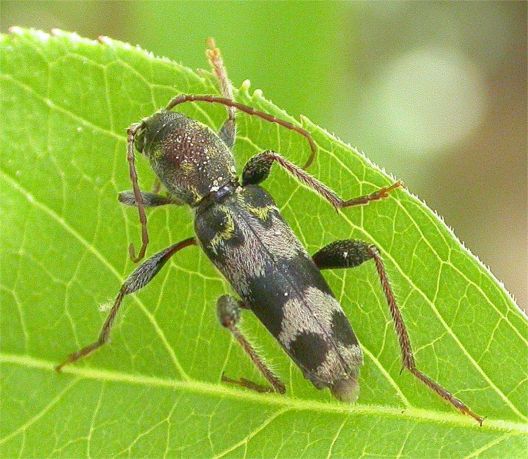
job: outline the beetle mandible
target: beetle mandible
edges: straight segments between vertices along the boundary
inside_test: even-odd
[[[207,54],[219,82],[222,96],[200,95],[181,95],[171,100],[165,108],[128,128],[127,156],[133,190],[119,193],[119,202],[137,207],[142,228],[142,245],[137,257],[132,244],[129,248],[131,258],[137,262],[143,258],[148,244],[147,220],[144,207],[188,204],[193,210],[196,235],[172,245],[143,262],[124,282],[96,341],[74,353],[56,367],[57,371],[91,353],[107,342],[117,313],[125,296],[137,291],[149,283],[170,258],[185,247],[198,244],[239,295],[240,300],[225,294],[217,300],[217,312],[220,323],[230,331],[271,386],[273,391],[284,394],[285,386],[259,355],[237,326],[242,309],[251,310],[275,338],[308,379],[319,389],[328,388],[337,400],[355,402],[359,393],[359,370],[363,362],[362,350],[346,316],[322,275],[321,270],[354,267],[373,259],[393,320],[401,350],[403,367],[458,410],[482,423],[483,419],[448,391],[417,368],[407,331],[389,282],[379,250],[374,245],[358,240],[341,240],[332,243],[310,256],[280,214],[272,198],[260,185],[269,175],[272,165],[276,163],[339,209],[368,203],[386,198],[402,184],[397,182],[365,196],[345,200],[305,171],[315,158],[316,147],[309,132],[293,124],[234,101],[232,88],[219,51],[211,38]],[[306,137],[311,147],[311,155],[302,169],[275,152],[265,151],[254,156],[246,164],[239,182],[231,149],[236,141],[236,109],[293,130]],[[218,134],[203,124],[171,110],[177,105],[192,101],[225,104],[228,116]],[[168,195],[140,191],[134,161],[134,149],[145,155]],[[271,390],[243,378],[235,380],[223,376],[223,380],[259,391]]]

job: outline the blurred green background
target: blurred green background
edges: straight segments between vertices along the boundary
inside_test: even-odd
[[[295,116],[303,114],[366,153],[368,157],[405,182],[408,188],[435,209],[466,245],[502,280],[524,310],[528,304],[527,189],[527,2],[251,2],[119,2],[0,1],[0,28],[5,33],[12,24],[46,30],[57,27],[92,38],[105,35],[135,44],[194,68],[207,68],[204,52],[205,38],[212,35],[222,49],[231,79],[237,87],[247,78],[271,100]]]

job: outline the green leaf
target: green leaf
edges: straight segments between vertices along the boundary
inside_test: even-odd
[[[231,289],[196,246],[180,252],[146,289],[127,299],[108,346],[57,375],[52,368],[69,353],[94,340],[106,315],[100,306],[111,302],[133,265],[127,255],[128,242],[140,242],[136,209],[119,207],[115,193],[130,188],[125,152],[125,128],[155,111],[177,93],[217,93],[215,82],[209,72],[196,72],[123,43],[107,40],[103,44],[58,31],[51,36],[40,32],[18,29],[1,37],[1,158],[0,162],[1,250],[1,405],[0,448],[1,457],[113,456],[256,457],[398,456],[427,457],[523,456],[527,446],[527,322],[500,283],[469,253],[435,214],[407,191],[398,191],[385,201],[335,214],[328,204],[277,168],[265,185],[310,253],[338,238],[359,238],[375,243],[381,250],[410,334],[419,367],[487,418],[482,428],[447,405],[401,368],[398,344],[374,267],[370,262],[354,270],[324,273],[351,320],[365,352],[360,401],[351,407],[312,387],[253,316],[245,313],[243,327],[287,384],[287,396],[259,394],[219,383],[221,374],[261,380],[246,357],[216,321],[215,298]],[[303,118],[301,123],[312,132],[320,151],[311,172],[346,198],[368,193],[393,180],[353,149]],[[308,156],[305,139],[278,126],[241,114],[235,154],[239,168],[254,152],[275,148],[300,165]],[[186,208],[149,210],[150,254],[193,234],[192,216]],[[196,104],[181,108],[186,113],[218,129],[225,115],[223,108]],[[288,115],[244,85],[236,94],[237,100],[289,119]],[[155,178],[143,159],[138,158],[142,187],[149,189]]]

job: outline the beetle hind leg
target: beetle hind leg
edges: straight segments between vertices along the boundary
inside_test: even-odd
[[[241,346],[244,351],[250,358],[260,372],[270,384],[272,387],[263,386],[243,378],[236,380],[229,378],[222,374],[222,381],[251,389],[260,392],[277,392],[283,394],[286,390],[285,386],[275,373],[269,368],[237,326],[240,319],[241,308],[246,308],[243,303],[228,295],[222,295],[217,302],[217,312],[218,318],[222,326],[228,329]]]
[[[471,409],[442,386],[422,372],[417,368],[409,336],[405,324],[394,295],[380,254],[376,246],[362,241],[352,240],[343,240],[333,242],[317,252],[312,258],[319,269],[334,269],[355,267],[368,260],[374,260],[382,288],[384,292],[394,324],[401,352],[403,367],[435,393],[462,413],[471,416],[482,426],[483,418],[475,413]]]

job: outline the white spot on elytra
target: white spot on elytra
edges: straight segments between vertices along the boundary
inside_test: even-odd
[[[340,379],[348,377],[345,370],[344,372],[343,363],[344,361],[350,369],[356,369],[363,364],[363,355],[360,347],[356,345],[345,346],[338,342],[337,348],[332,348],[328,351],[324,361],[314,372],[316,376],[328,384],[332,384]]]
[[[305,333],[311,333],[319,335],[328,340],[330,339],[329,332],[332,326],[332,319],[334,311],[343,311],[336,299],[314,287],[307,287],[301,297],[292,298],[285,303],[283,310],[284,314],[278,339],[288,351],[298,335]],[[311,374],[305,373],[307,377],[323,385],[330,385],[340,378],[345,377],[348,372],[361,366],[363,358],[361,349],[356,345],[346,346],[339,342],[331,341],[333,345],[327,351],[324,362]]]
[[[341,311],[341,307],[335,298],[328,294],[314,287],[309,287],[304,290],[301,297],[292,298],[286,302],[283,308],[283,319],[281,325],[281,331],[278,337],[279,341],[288,349],[297,336],[302,333],[312,333],[324,336],[331,328],[333,311]]]

